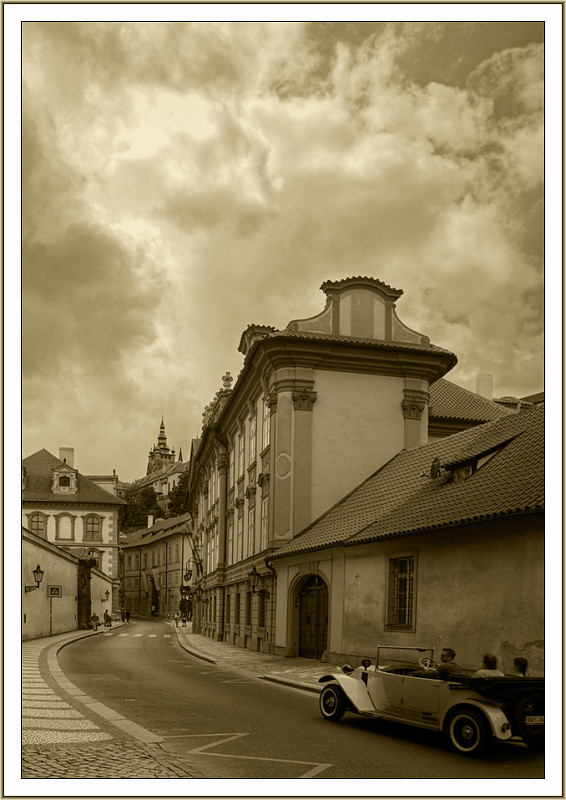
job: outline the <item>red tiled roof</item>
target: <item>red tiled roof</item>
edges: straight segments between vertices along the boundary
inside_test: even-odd
[[[272,554],[272,559],[337,545],[345,546],[403,534],[462,524],[478,520],[544,510],[544,407],[540,406],[475,427],[415,449],[401,452],[297,537]],[[498,442],[502,447],[470,477],[458,482],[448,482],[442,470],[434,480],[430,477],[430,465],[437,456],[443,464],[458,462],[465,452],[468,461],[496,448]]]
[[[26,470],[26,478],[25,487],[22,493],[22,502],[37,502],[85,504],[118,505],[126,505],[123,500],[103,489],[81,473],[77,472],[77,483],[78,491],[74,494],[57,494],[51,492],[53,469],[63,465],[63,461],[53,455],[46,450],[43,449],[22,460],[22,465]]]
[[[486,422],[499,419],[511,413],[509,409],[499,406],[494,402],[475,393],[465,389],[445,379],[441,378],[430,385],[429,419],[443,419],[464,420],[478,422]]]
[[[147,529],[141,529],[128,536],[127,541],[120,545],[125,548],[142,544],[149,544],[162,539],[180,530],[184,529],[185,523],[191,519],[191,514],[187,513],[180,516],[157,520],[151,528]]]

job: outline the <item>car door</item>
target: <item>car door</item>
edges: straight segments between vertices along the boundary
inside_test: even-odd
[[[439,708],[439,697],[440,685],[445,683],[445,681],[438,679],[405,676],[402,689],[402,706],[409,712],[414,712],[410,715],[432,723],[438,722]]]
[[[399,713],[399,709],[402,708],[402,689],[404,676],[376,669],[375,673],[375,677],[370,677],[368,684],[368,690],[371,698],[376,710],[383,711],[390,713]]]

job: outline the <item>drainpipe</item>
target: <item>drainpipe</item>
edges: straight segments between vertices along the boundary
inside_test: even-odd
[[[139,557],[139,567],[138,590],[138,611],[141,617],[141,582],[142,560],[142,553],[141,548],[138,547]]]

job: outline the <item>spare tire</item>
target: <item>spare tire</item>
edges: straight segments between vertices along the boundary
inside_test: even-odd
[[[540,744],[544,741],[544,695],[541,693],[531,693],[520,698],[516,703],[513,710],[513,717],[515,729],[523,738],[527,744],[535,743]]]

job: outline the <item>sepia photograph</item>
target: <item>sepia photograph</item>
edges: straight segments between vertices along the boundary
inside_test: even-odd
[[[16,506],[10,502],[4,572],[8,595],[21,598],[17,614],[5,605],[5,694],[18,734],[4,745],[4,796],[561,797],[562,787],[561,421],[562,417],[562,3],[361,4],[17,3],[4,4],[5,196],[5,495],[17,495],[7,456],[21,452],[21,540],[15,545]],[[548,387],[554,442],[545,438],[545,392]],[[545,493],[555,502],[546,527]],[[7,637],[18,646],[8,665]],[[545,719],[545,686],[553,706]],[[551,477],[548,459],[559,454]]]

